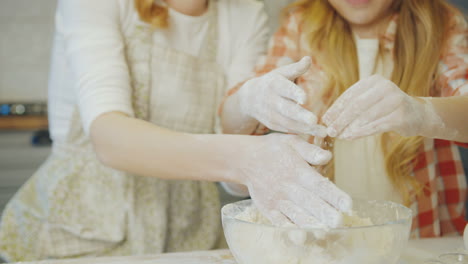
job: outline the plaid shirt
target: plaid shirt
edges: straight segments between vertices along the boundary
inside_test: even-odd
[[[426,138],[419,152],[413,172],[413,176],[425,187],[423,193],[416,198],[411,207],[414,213],[412,232],[412,237],[432,237],[462,234],[466,224],[464,206],[466,198],[466,180],[457,144],[468,148],[468,144],[457,143],[445,140]],[[303,56],[307,55],[312,57],[313,64],[310,70],[297,80],[297,84],[307,91],[309,99],[308,103],[304,106],[321,117],[332,103],[331,99],[320,92],[323,87],[325,75],[308,48],[307,41],[302,33],[299,10],[287,18],[271,40],[267,56],[261,59],[257,68],[257,75],[262,75],[282,65],[298,60]],[[459,14],[453,14],[448,35],[447,48],[440,60],[439,75],[435,88],[431,92],[431,96],[435,97],[468,95],[468,27],[464,18]],[[388,26],[386,33],[380,39],[384,52],[393,52],[398,19],[396,14]],[[265,134],[269,130],[261,124],[254,134]],[[228,91],[228,96],[236,92],[241,87],[239,85]]]

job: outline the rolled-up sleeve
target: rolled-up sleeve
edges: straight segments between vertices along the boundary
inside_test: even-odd
[[[85,133],[89,133],[91,123],[100,115],[107,112],[118,111],[133,117],[131,98],[131,88],[129,72],[125,56],[125,45],[121,29],[120,6],[119,1],[113,0],[59,0],[56,19],[57,33],[63,37],[66,59],[72,72],[75,93]]]

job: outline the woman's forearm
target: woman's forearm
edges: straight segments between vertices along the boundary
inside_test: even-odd
[[[318,221],[333,227],[340,225],[342,218],[341,211],[350,212],[353,203],[350,197],[321,175],[308,164],[319,165],[326,164],[331,158],[331,153],[305,141],[295,135],[275,134],[263,136],[219,135],[193,135],[175,132],[160,128],[150,123],[114,112],[101,115],[91,123],[91,139],[99,159],[107,166],[139,175],[171,180],[193,180],[229,182],[246,185],[258,209],[275,225],[281,225],[292,222],[302,226],[308,225],[310,221]]]
[[[253,133],[259,122],[255,119],[241,112],[239,100],[240,100],[238,92],[227,98],[224,104],[223,109],[221,115],[221,122],[224,134],[249,134]]]
[[[110,167],[139,175],[175,180],[193,180],[239,182],[232,175],[232,164],[236,163],[234,154],[239,151],[240,144],[251,139],[244,136],[224,135],[196,135],[180,133],[161,128],[144,121],[128,117],[119,113],[110,113],[99,116],[93,123],[91,129],[91,138],[97,154],[102,163]],[[238,139],[243,136],[243,140]]]
[[[452,97],[439,97],[423,98],[426,116],[424,123],[421,130],[421,135],[428,137],[464,142],[468,142],[468,96],[454,96]]]

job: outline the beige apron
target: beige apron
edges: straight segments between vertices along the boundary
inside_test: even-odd
[[[220,219],[220,204],[217,190],[214,183],[185,181],[167,181],[154,178],[133,176],[104,166],[98,161],[88,137],[84,135],[78,111],[75,111],[67,139],[64,143],[54,143],[51,156],[11,200],[4,211],[0,228],[0,253],[10,261],[20,261],[42,259],[86,256],[151,254],[163,252],[213,249],[222,234]],[[216,9],[214,0],[210,5],[211,25],[202,56],[196,57],[176,51],[168,47],[160,47],[152,42],[153,33],[149,26],[141,22],[137,25],[132,37],[127,40],[127,56],[133,81],[133,103],[136,117],[170,129],[191,133],[213,133],[216,120],[216,109],[224,88],[224,76],[220,66],[215,62],[216,52]]]

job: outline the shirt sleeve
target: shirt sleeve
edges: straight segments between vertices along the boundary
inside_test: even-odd
[[[299,47],[300,34],[299,23],[299,18],[300,14],[297,12],[293,12],[284,19],[280,27],[270,40],[268,47],[267,55],[261,58],[256,67],[256,75],[259,76],[267,73],[277,68],[296,61],[300,60]]]
[[[57,33],[63,37],[66,59],[73,74],[74,89],[85,133],[89,133],[91,123],[100,115],[107,112],[118,111],[133,117],[131,101],[131,93],[130,78],[124,52],[124,42],[121,29],[121,2],[114,0],[59,0],[56,21]]]
[[[268,18],[264,9],[263,3],[252,1],[233,1],[229,7],[232,12],[232,20],[229,20],[233,27],[231,29],[233,34],[229,36],[233,41],[234,45],[233,49],[232,60],[226,72],[226,82],[227,88],[230,88],[225,96],[220,98],[218,110],[215,120],[215,132],[221,135],[222,131],[221,119],[220,117],[226,98],[235,91],[247,80],[255,76],[255,66],[258,60],[266,54],[267,46],[269,35]],[[233,36],[239,36],[233,38]]]
[[[234,21],[232,21],[236,28],[235,31],[239,31],[239,37],[235,39],[233,48],[234,52],[227,74],[227,87],[232,87],[241,82],[255,75],[254,69],[258,59],[266,54],[269,35],[268,18],[265,12],[263,3],[257,2],[238,1],[239,6],[235,8],[236,12],[242,14],[243,21],[239,21],[239,15],[233,16]]]
[[[468,90],[468,26],[464,17],[460,14],[454,13],[452,18],[448,32],[446,46],[439,64],[440,68],[438,84],[440,90],[436,93],[443,97],[452,96],[468,96]]]
[[[436,139],[434,142],[434,146],[437,162],[438,176],[438,208],[437,208],[440,220],[440,230],[442,236],[459,235],[463,235],[463,231],[468,222],[465,217],[465,206],[467,195],[467,187],[465,174],[459,152],[456,146],[452,142],[444,140]]]

